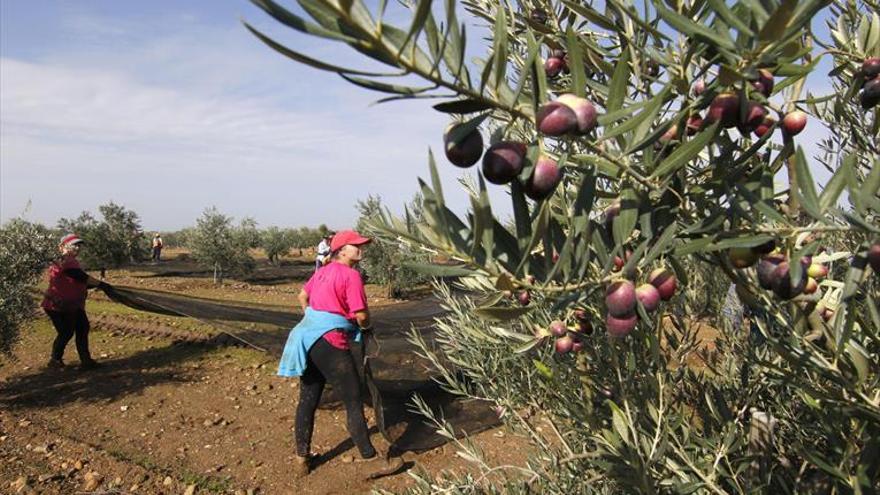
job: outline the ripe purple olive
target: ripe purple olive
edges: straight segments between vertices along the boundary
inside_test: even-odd
[[[687,126],[686,132],[688,136],[694,135],[701,130],[704,124],[703,118],[698,115],[691,115],[688,119],[686,126]]]
[[[574,338],[573,341],[571,352],[578,353],[583,350],[584,346],[583,342],[579,339]]]
[[[482,166],[482,172],[487,181],[499,185],[509,183],[521,172],[526,151],[526,147],[523,143],[503,141],[490,146],[483,157]]]
[[[736,93],[722,93],[716,96],[711,103],[704,121],[710,125],[719,122],[722,127],[729,128],[736,126],[739,121],[739,114],[740,100]]]
[[[609,335],[616,337],[624,337],[630,333],[635,327],[637,322],[637,318],[635,314],[625,315],[619,318],[608,314],[606,317],[606,329]]]
[[[771,131],[776,121],[771,117],[765,117],[759,125],[754,128],[754,133],[758,138],[762,137],[766,134]]]
[[[863,109],[867,110],[877,105],[880,101],[880,78],[876,77],[874,79],[869,81],[865,84],[860,97],[860,102]]]
[[[808,264],[802,266],[804,270],[796,284],[791,280],[790,265],[788,260],[779,264],[773,272],[772,290],[781,299],[787,300],[803,293],[808,278],[805,272]]]
[[[869,249],[867,254],[867,258],[870,265],[874,271],[876,275],[880,274],[880,243],[874,243]]]
[[[483,150],[483,140],[479,131],[475,129],[461,137],[456,141],[453,136],[465,124],[454,124],[449,126],[444,136],[445,152],[447,159],[454,165],[464,168],[474,165],[481,157]]]
[[[861,72],[865,79],[868,80],[874,79],[876,76],[880,75],[880,57],[868,57],[863,63],[861,67]]]
[[[564,59],[556,57],[550,57],[545,61],[544,65],[544,69],[547,77],[552,78],[556,77],[565,69],[566,65]]]
[[[617,317],[621,317],[632,313],[635,308],[636,300],[635,288],[632,282],[624,280],[612,283],[606,290],[606,295],[605,302],[608,309],[608,314]]]
[[[660,300],[660,294],[656,287],[647,283],[639,286],[635,291],[637,299],[639,300],[647,312],[653,312],[658,308]]]
[[[573,347],[574,341],[570,336],[566,335],[565,336],[558,338],[555,343],[555,351],[559,354],[565,354],[571,351]]]
[[[614,218],[619,215],[621,207],[621,203],[620,199],[615,199],[604,211],[604,219],[606,227],[610,229],[612,226]]]
[[[538,130],[543,134],[549,136],[561,136],[569,133],[577,129],[577,117],[573,110],[567,106],[557,101],[553,101],[542,106],[539,110],[536,117],[536,122]]]
[[[705,80],[701,78],[696,81],[693,85],[693,92],[695,96],[699,96],[703,94],[704,93],[706,89],[706,85]]]
[[[664,268],[657,268],[650,273],[648,280],[650,284],[657,288],[662,300],[667,301],[673,297],[677,288],[677,278],[673,272]]]
[[[782,121],[782,128],[784,133],[789,136],[794,136],[803,131],[807,123],[807,114],[801,111],[794,111],[785,115]]]
[[[772,73],[766,69],[758,69],[758,76],[757,80],[751,83],[754,89],[767,97],[771,95],[774,85],[774,78]]]
[[[613,264],[612,271],[617,272],[624,268],[625,264],[631,258],[632,254],[631,250],[627,249],[625,254],[623,258],[619,256],[613,256]],[[628,278],[635,278],[635,267],[633,267],[623,275]]]
[[[566,325],[563,321],[559,320],[555,320],[550,323],[548,328],[550,333],[554,336],[559,337],[566,335],[567,331]]]
[[[737,126],[741,133],[746,136],[759,127],[764,121],[767,115],[767,111],[765,107],[759,103],[754,101],[749,101],[745,114]]]
[[[548,16],[546,11],[537,7],[536,9],[532,10],[530,14],[530,20],[537,24],[546,24],[548,20]]]
[[[518,293],[517,298],[519,304],[523,306],[527,306],[530,302],[531,301],[531,297],[529,291],[522,291]]]
[[[784,255],[776,253],[778,254],[770,254],[762,258],[756,269],[759,286],[765,289],[771,289],[774,281],[773,274],[778,265],[786,261],[786,257]]]
[[[562,172],[558,166],[556,161],[546,157],[540,157],[536,162],[533,173],[524,185],[524,193],[530,198],[536,201],[542,200],[551,196],[562,179]]]
[[[565,105],[571,109],[575,114],[577,122],[576,133],[581,135],[588,134],[596,127],[598,114],[596,109],[592,102],[584,98],[579,97],[573,94],[562,94],[556,101]]]

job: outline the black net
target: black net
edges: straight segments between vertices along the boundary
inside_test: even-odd
[[[353,345],[352,350],[358,363],[367,363],[360,370],[365,388],[365,397],[370,397],[375,413],[377,426],[396,452],[428,450],[449,442],[413,405],[413,396],[418,395],[433,412],[452,426],[456,437],[471,434],[499,425],[499,420],[491,406],[484,402],[463,399],[444,390],[435,380],[429,364],[417,354],[417,348],[407,339],[411,328],[415,328],[428,345],[432,345],[434,335],[433,318],[442,313],[436,300],[423,300],[404,303],[395,307],[395,314],[373,311],[374,335],[366,340],[367,361],[363,360],[364,346]],[[165,292],[114,286],[104,291],[111,300],[139,310],[168,315],[194,318],[208,324],[240,343],[280,358],[289,331],[298,321],[298,315],[268,307],[245,306]],[[341,402],[332,389],[324,393],[322,407],[332,408],[341,407]]]

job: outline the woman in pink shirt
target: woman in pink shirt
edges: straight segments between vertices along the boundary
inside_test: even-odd
[[[354,267],[363,257],[363,246],[369,243],[369,239],[349,230],[336,233],[330,243],[331,261],[317,270],[305,285],[299,295],[299,302],[304,311],[329,313],[342,316],[355,325],[348,325],[354,331],[338,328],[301,328],[294,331],[315,332],[318,336],[307,350],[306,366],[300,377],[300,393],[295,422],[295,437],[297,454],[296,471],[299,476],[309,473],[311,461],[318,456],[310,450],[315,415],[325,384],[329,381],[335,390],[339,391],[346,408],[348,431],[363,460],[378,459],[376,450],[370,440],[366,421],[364,415],[360,384],[354,358],[350,351],[349,341],[357,335],[357,331],[371,331],[370,318],[364,286],[360,273]]]

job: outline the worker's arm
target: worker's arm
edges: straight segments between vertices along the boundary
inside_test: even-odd
[[[372,329],[369,310],[365,310],[354,312],[355,316],[358,326],[363,330],[368,331]]]
[[[89,275],[83,270],[79,268],[67,268],[63,273],[67,276],[81,282],[85,282],[88,288],[103,288],[107,285],[102,281]]]
[[[308,306],[309,299],[309,295],[308,294],[305,290],[301,290],[298,296],[298,300],[303,311],[304,312],[305,312]]]

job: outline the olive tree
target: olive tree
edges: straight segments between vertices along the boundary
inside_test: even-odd
[[[450,314],[440,319],[437,343],[422,348],[455,393],[493,403],[508,425],[526,434],[534,448],[527,466],[490,466],[468,442],[459,443],[481,472],[461,478],[421,479],[414,491],[565,493],[873,493],[880,478],[880,311],[878,305],[880,174],[878,147],[880,87],[880,21],[874,1],[786,0],[599,2],[562,0],[409,2],[411,22],[392,26],[394,2],[381,2],[371,10],[362,0],[298,0],[304,15],[267,0],[252,0],[275,20],[293,29],[350,48],[388,70],[354,69],[282,44],[248,24],[248,29],[271,48],[301,64],[338,74],[354,85],[387,94],[382,100],[441,98],[433,108],[452,117],[444,136],[444,157],[456,167],[482,166],[465,216],[447,206],[434,157],[429,155],[429,181],[420,181],[424,221],[415,228],[400,218],[381,217],[373,225],[385,235],[458,262],[457,266],[424,265],[426,274],[459,276],[458,291],[437,285]],[[731,286],[750,314],[750,331],[732,327],[710,312],[700,320],[694,308],[707,307]],[[801,142],[806,125],[833,129],[820,157],[808,156]],[[510,226],[497,219],[487,192],[491,186],[509,190],[514,220]],[[811,93],[806,80],[822,60],[832,61],[830,94]],[[460,20],[461,6],[490,39],[485,55],[471,62],[471,40],[482,38]],[[813,177],[823,167],[831,178],[821,185]]]
[[[35,295],[35,285],[51,261],[58,255],[57,246],[57,236],[44,226],[19,219],[13,219],[0,227],[0,353],[7,354],[11,351],[12,345],[17,341],[22,324],[34,315],[38,299]]]
[[[361,234],[373,237],[374,241],[366,250],[360,265],[370,283],[385,285],[390,297],[404,297],[410,291],[420,285],[426,284],[431,278],[415,269],[413,265],[423,264],[429,260],[429,255],[410,243],[384,235],[382,230],[374,227],[375,222],[382,219],[385,214],[380,196],[369,195],[365,200],[358,200],[357,208],[360,214],[356,227]],[[420,195],[415,198],[405,209],[405,219],[411,225],[416,224],[420,219],[421,206]]]
[[[225,275],[247,273],[256,266],[253,259],[248,251],[256,246],[259,238],[256,228],[256,223],[250,219],[243,219],[238,226],[234,224],[234,219],[219,212],[215,206],[206,209],[196,222],[196,226],[188,232],[187,243],[188,248],[197,262],[213,271],[213,279],[215,284],[221,283]]]
[[[75,219],[62,218],[58,222],[58,230],[75,233],[87,243],[89,249],[83,250],[81,257],[83,264],[89,268],[101,269],[103,275],[105,269],[119,267],[127,263],[141,261],[145,257],[148,244],[144,235],[137,213],[111,201],[104,205],[99,206],[100,220],[96,219],[91,213],[84,211]]]
[[[282,229],[276,226],[272,226],[261,232],[261,246],[265,251],[270,263],[275,264],[280,264],[280,257],[289,253],[290,249],[296,244],[296,231],[292,229]]]

